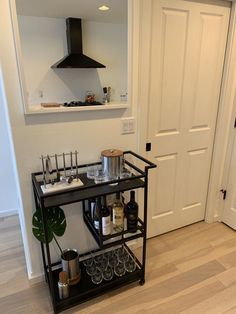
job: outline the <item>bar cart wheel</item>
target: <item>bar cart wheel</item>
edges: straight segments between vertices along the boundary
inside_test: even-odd
[[[139,281],[139,285],[142,286],[145,284],[145,279],[142,279]]]

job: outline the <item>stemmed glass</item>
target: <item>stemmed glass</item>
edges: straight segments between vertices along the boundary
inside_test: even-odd
[[[126,271],[124,263],[119,261],[119,262],[114,268],[114,273],[119,277],[123,276],[124,275]]]
[[[97,285],[101,283],[103,279],[103,274],[101,270],[101,268],[100,270],[97,266],[95,272],[91,277],[91,279],[93,283]]]
[[[135,271],[136,267],[136,263],[134,259],[131,255],[129,255],[128,260],[124,263],[126,271],[130,273]]]
[[[108,263],[110,267],[114,268],[118,263],[118,258],[116,254],[114,249],[110,251],[105,253],[108,258]]]
[[[104,280],[108,281],[112,279],[114,275],[114,272],[112,267],[108,264],[106,268],[103,272],[103,276]]]
[[[103,271],[107,268],[108,264],[108,259],[103,252],[102,254],[100,254],[94,257],[96,258],[94,258],[97,268],[98,268],[102,271]]]
[[[129,256],[129,254],[126,249],[124,245],[123,245],[117,249],[116,252],[117,256],[119,261],[125,263],[127,260],[128,262]]]
[[[96,265],[93,253],[92,251],[89,258],[84,260],[83,263],[86,268],[86,271],[89,276],[93,276],[96,272]]]

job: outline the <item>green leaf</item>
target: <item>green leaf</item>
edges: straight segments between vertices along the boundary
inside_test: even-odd
[[[50,243],[54,237],[54,235],[59,236],[57,237],[63,236],[67,226],[64,211],[59,207],[54,207],[46,209],[45,208],[45,213],[47,220],[46,222],[48,235],[48,242]],[[33,234],[37,239],[39,241],[45,243],[45,235],[43,229],[43,224],[41,214],[41,210],[37,209],[32,218],[32,223],[33,227],[32,230]]]

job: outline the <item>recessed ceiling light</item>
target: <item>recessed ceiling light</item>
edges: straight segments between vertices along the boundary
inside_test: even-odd
[[[108,6],[104,5],[103,5],[98,8],[98,9],[102,11],[106,11],[110,9]]]

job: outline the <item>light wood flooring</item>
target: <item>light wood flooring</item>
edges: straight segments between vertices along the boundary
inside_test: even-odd
[[[65,314],[80,313],[108,314],[119,313],[134,313],[173,314],[177,313],[186,314],[236,314],[236,232],[221,223],[208,224],[201,222],[172,232],[149,240],[148,244],[146,285],[142,286],[134,284],[90,301],[65,312]],[[19,225],[17,217],[11,217],[0,220],[0,314],[26,313],[39,314],[53,313],[46,284],[44,282],[36,285],[30,285],[27,279]]]

